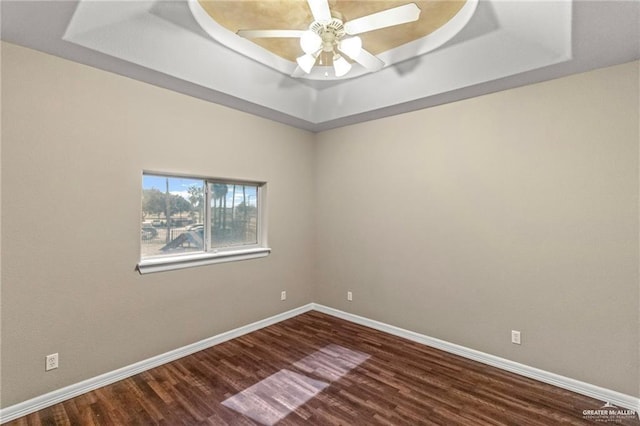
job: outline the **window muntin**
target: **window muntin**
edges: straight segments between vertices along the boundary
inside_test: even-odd
[[[207,259],[216,257],[223,261],[236,260],[267,255],[270,250],[264,246],[265,240],[262,217],[263,209],[264,183],[176,176],[144,172],[142,182],[141,261],[137,267],[142,274],[145,266],[154,265],[154,272],[158,269],[156,265],[174,263],[180,267],[188,267],[189,259],[198,259],[197,264],[208,264]]]

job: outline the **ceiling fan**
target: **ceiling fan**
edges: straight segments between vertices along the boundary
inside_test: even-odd
[[[262,30],[240,30],[236,33],[241,37],[249,39],[256,38],[299,38],[301,50],[305,53],[296,59],[298,66],[293,73],[292,77],[299,77],[311,73],[313,67],[317,64],[327,67],[333,67],[336,77],[341,77],[345,75],[351,70],[352,66],[345,56],[353,61],[358,63],[371,72],[378,71],[384,66],[384,62],[369,52],[362,48],[362,39],[357,35],[370,31],[411,22],[418,20],[421,11],[415,3],[410,3],[371,14],[350,21],[344,22],[341,15],[330,10],[328,0],[307,0],[314,20],[309,26],[307,30],[276,30],[272,29]],[[328,70],[324,73],[328,77]]]

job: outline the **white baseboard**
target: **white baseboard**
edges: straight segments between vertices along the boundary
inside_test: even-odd
[[[124,379],[161,365],[241,336],[265,327],[293,317],[308,311],[312,310],[312,304],[308,304],[289,311],[246,325],[188,345],[121,368],[45,394],[0,410],[0,424],[5,423],[18,418],[107,385]]]
[[[295,309],[229,331],[98,376],[48,393],[0,410],[0,424],[10,421],[134,375],[238,337],[309,311],[314,310],[432,347],[508,371],[622,407],[640,412],[640,399],[635,397],[556,374],[424,335],[315,303],[311,303]]]
[[[435,338],[356,315],[318,304],[312,303],[312,309],[330,315],[419,343],[511,372],[584,395],[628,409],[640,412],[640,399],[632,396],[553,373],[532,367],[482,352]]]

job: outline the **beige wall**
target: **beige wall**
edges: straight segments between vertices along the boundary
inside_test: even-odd
[[[2,381],[4,407],[50,391],[311,302],[314,214],[312,208],[314,136],[310,133],[3,42],[2,47]],[[134,269],[139,257],[140,182],[142,169],[268,181],[269,202],[268,221],[272,254],[266,258],[141,276]],[[44,356],[56,352],[60,353],[60,369],[44,373]],[[288,290],[288,301],[280,302],[280,290]]]
[[[314,135],[262,119],[3,42],[2,51],[2,407],[7,406],[313,301],[633,395],[638,393],[638,62]],[[138,253],[140,178],[143,169],[269,181],[269,237],[273,252],[268,258],[141,276],[134,271]],[[44,355],[60,352],[60,369],[44,373]],[[510,329],[522,330],[523,346],[509,344]],[[288,301],[279,302],[279,291],[288,290]],[[346,303],[346,290],[354,291],[354,302]]]
[[[512,360],[633,395],[639,396],[638,261],[638,145],[639,141],[638,66],[636,62],[322,133],[318,136],[317,191],[318,302]],[[522,346],[510,344],[511,329],[522,331]],[[354,302],[346,302],[346,290],[353,290]]]

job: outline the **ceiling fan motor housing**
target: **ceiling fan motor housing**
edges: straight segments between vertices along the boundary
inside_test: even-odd
[[[322,50],[326,52],[330,52],[334,50],[336,43],[345,35],[345,31],[343,21],[334,17],[333,19],[325,24],[315,21],[309,26],[309,30],[317,34],[322,39]]]

